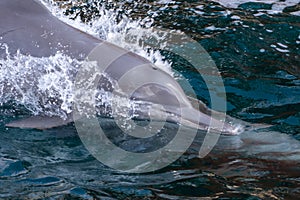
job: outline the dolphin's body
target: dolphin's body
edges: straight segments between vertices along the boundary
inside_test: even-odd
[[[121,48],[85,33],[70,26],[61,21],[52,15],[41,3],[34,0],[0,0],[0,43],[5,43],[9,48],[9,53],[13,55],[18,51],[26,55],[30,55],[34,57],[48,57],[55,54],[59,51],[69,56],[78,60],[82,60],[98,45],[104,43],[106,53],[122,50]],[[147,65],[146,75],[154,78],[152,80],[161,79],[166,80],[166,84],[176,89],[179,99],[177,99],[184,108],[189,114],[187,118],[180,122],[191,127],[204,129],[208,127],[212,119],[209,115],[211,111],[203,104],[194,99],[187,97],[178,83],[168,74],[154,66],[147,60],[131,52],[128,52],[120,57],[110,64],[106,71],[109,76],[116,79],[120,78],[121,75],[139,65]],[[150,84],[146,87],[140,89],[133,94],[132,98],[162,105],[166,108],[168,113],[179,115],[175,107],[179,104],[174,101],[174,95],[171,95],[168,88]],[[72,116],[65,120],[56,117],[36,116],[26,119],[10,123],[6,126],[14,127],[46,129],[66,124],[72,121]],[[237,128],[229,124],[225,124],[221,131],[234,134]],[[194,108],[192,101],[199,103],[201,113],[198,108]],[[5,52],[0,50],[0,58],[5,59]],[[146,113],[140,113],[141,118],[145,117]],[[159,121],[161,113],[157,112],[157,117]],[[177,123],[177,117],[170,120]],[[152,90],[152,94],[147,95],[148,90]]]

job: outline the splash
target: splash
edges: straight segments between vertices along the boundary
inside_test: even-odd
[[[142,43],[144,37],[155,37],[157,41],[163,41],[164,38],[161,38],[150,29],[153,25],[153,19],[148,17],[141,19],[133,20],[125,13],[119,11],[124,9],[116,7],[119,5],[114,5],[114,8],[108,7],[106,2],[96,3],[95,6],[96,12],[93,13],[89,22],[84,24],[79,14],[75,12],[66,17],[64,11],[57,6],[57,2],[50,0],[41,0],[42,3],[49,9],[51,13],[62,21],[82,31],[94,36],[105,40],[137,54],[149,60],[161,69],[173,76],[175,76],[171,68],[171,63],[167,62],[158,50],[152,49],[146,44]],[[165,44],[162,42],[155,45],[163,49]],[[74,3],[70,1],[65,1],[64,5],[73,5]],[[129,13],[133,11],[129,9],[125,11]],[[94,1],[91,1],[92,4]],[[84,3],[81,3],[82,6]]]
[[[54,56],[39,58],[33,57],[29,55],[24,55],[19,52],[12,56],[8,54],[9,50],[6,45],[2,44],[2,45],[6,50],[7,54],[5,58],[0,60],[0,106],[13,101],[15,104],[24,106],[29,111],[36,115],[42,113],[50,116],[57,115],[65,118],[67,114],[71,112],[72,94],[72,80],[78,67],[80,66],[80,62],[58,52]]]

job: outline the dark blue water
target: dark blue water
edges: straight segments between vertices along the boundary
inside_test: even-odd
[[[1,106],[0,114],[0,199],[181,199],[205,197],[209,199],[298,199],[300,194],[300,157],[297,142],[300,142],[300,68],[299,64],[300,46],[300,16],[293,13],[299,11],[299,4],[286,6],[283,11],[276,14],[270,13],[272,6],[266,3],[245,3],[236,8],[226,8],[218,3],[207,1],[202,2],[192,1],[163,2],[147,1],[138,3],[128,1],[105,4],[109,7],[121,7],[120,13],[125,13],[133,19],[149,17],[155,20],[153,26],[181,30],[198,42],[207,50],[220,70],[226,89],[229,115],[252,123],[262,123],[273,125],[262,132],[247,133],[242,145],[239,136],[224,136],[220,138],[219,143],[209,155],[201,159],[197,157],[198,144],[196,140],[187,153],[174,163],[161,170],[145,174],[130,174],[118,172],[103,165],[93,157],[85,148],[77,134],[74,125],[70,125],[43,131],[6,128],[4,123],[31,114],[24,109],[11,105]],[[165,52],[161,53],[173,63],[172,67],[183,74],[190,82],[197,94],[198,98],[209,105],[210,99],[201,77],[186,61]],[[93,3],[82,6],[73,7],[65,13],[76,12],[85,22],[99,13]],[[197,139],[201,140],[201,131]],[[132,10],[128,14],[125,10]]]

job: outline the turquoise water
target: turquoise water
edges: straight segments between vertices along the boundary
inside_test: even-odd
[[[273,126],[262,131],[245,133],[240,136],[222,136],[214,150],[206,157],[202,159],[198,158],[196,153],[202,140],[201,131],[190,149],[176,162],[161,170],[145,174],[127,174],[110,169],[99,162],[86,150],[76,132],[74,124],[45,131],[12,129],[4,126],[7,122],[31,114],[25,109],[11,103],[0,108],[0,198],[15,199],[77,199],[182,199],[204,197],[216,199],[298,199],[300,192],[300,76],[299,60],[300,29],[299,4],[287,4],[277,14],[275,7],[267,3],[247,2],[236,7],[232,6],[225,7],[217,2],[206,1],[201,3],[196,1],[166,1],[137,3],[128,1],[105,5],[114,8],[121,6],[122,9],[115,12],[125,13],[132,19],[151,17],[154,21],[153,26],[183,31],[203,46],[211,56],[221,72],[226,89],[229,115],[252,123],[265,123]],[[197,97],[209,105],[210,99],[200,75],[185,61],[173,55],[162,52],[172,64],[173,68],[183,74],[190,82],[197,94]],[[77,12],[86,20],[98,13],[97,9],[88,4],[87,6],[76,6],[67,12]],[[113,133],[118,133],[117,129],[107,121],[107,127]],[[177,127],[170,126],[170,131]]]

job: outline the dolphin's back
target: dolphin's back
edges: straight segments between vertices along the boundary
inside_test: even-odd
[[[0,43],[5,44],[9,47],[9,53],[14,54],[18,49],[23,54],[38,57],[45,57],[53,55],[60,51],[66,53],[74,58],[81,59],[85,57],[96,45],[103,41],[78,30],[68,25],[56,18],[40,3],[34,0],[0,0]],[[3,59],[5,52],[1,49],[0,55]]]

